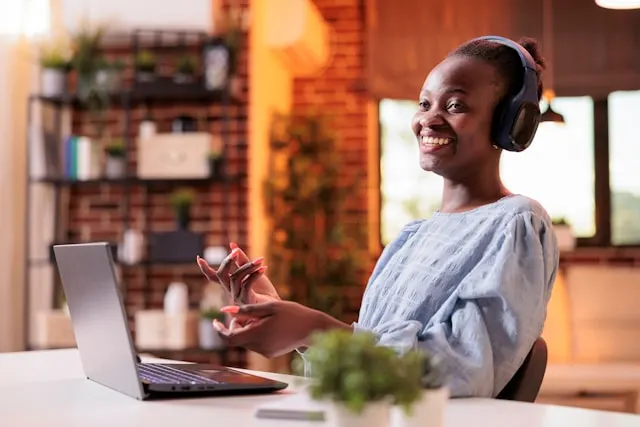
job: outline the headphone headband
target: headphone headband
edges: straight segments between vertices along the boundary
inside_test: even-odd
[[[528,68],[535,72],[536,70],[536,65],[535,61],[527,50],[520,44],[510,39],[500,36],[490,35],[476,38],[475,40],[483,40],[490,41],[504,45],[510,47],[515,50],[518,54],[524,67]]]

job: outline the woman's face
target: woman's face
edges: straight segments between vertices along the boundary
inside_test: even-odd
[[[433,69],[426,79],[420,94],[419,108],[412,121],[412,129],[417,138],[420,152],[419,164],[425,171],[431,171],[448,179],[461,179],[481,169],[489,160],[499,158],[499,151],[494,149],[491,140],[491,125],[494,111],[502,89],[502,83],[494,68],[484,61],[464,56],[453,56],[446,59]]]

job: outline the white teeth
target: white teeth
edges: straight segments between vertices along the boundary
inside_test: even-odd
[[[423,144],[438,145],[445,145],[450,143],[452,139],[448,138],[439,138],[429,137],[423,136],[421,139],[421,143]]]

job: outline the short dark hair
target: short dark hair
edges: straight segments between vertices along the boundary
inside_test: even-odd
[[[505,95],[513,95],[517,93],[522,86],[523,82],[522,66],[518,54],[509,47],[496,42],[485,40],[472,40],[460,46],[447,56],[453,56],[460,55],[483,60],[493,65],[498,73],[505,82],[506,91]],[[546,66],[544,58],[541,55],[538,43],[535,39],[525,37],[518,40],[518,43],[528,51],[536,63],[536,72],[538,79],[538,100],[540,100],[543,92],[542,73]]]

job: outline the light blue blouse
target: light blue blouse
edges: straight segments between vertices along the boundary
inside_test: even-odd
[[[426,349],[439,357],[448,376],[448,383],[452,397],[495,397],[513,376],[542,331],[549,299],[558,267],[559,255],[556,239],[549,216],[537,201],[520,195],[512,195],[493,203],[465,212],[452,214],[436,212],[432,218],[415,221],[405,226],[396,239],[386,246],[372,273],[364,295],[358,321],[353,324],[356,333],[363,330],[374,332],[379,338],[379,344],[405,349],[418,347]]]

